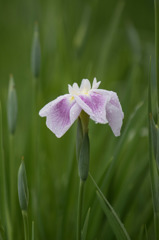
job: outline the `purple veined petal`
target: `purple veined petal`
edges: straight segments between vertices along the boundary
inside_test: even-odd
[[[76,101],[83,110],[89,115],[91,119],[98,123],[103,123],[103,124],[108,122],[106,118],[106,104],[109,99],[109,97],[106,93],[105,95],[97,92],[97,91],[93,89],[94,90],[90,90],[88,95],[84,94],[78,95],[80,96],[75,96],[75,99]]]
[[[121,128],[123,122],[124,114],[121,107],[117,94],[114,92],[110,91],[110,99],[107,104],[106,107],[106,116],[108,120],[110,126],[115,136],[120,136],[120,132]]]
[[[66,95],[61,96],[49,103],[40,110],[39,115],[43,117],[46,116],[46,124],[49,129],[59,138],[65,134],[65,133],[71,126],[78,117],[81,111],[81,109],[80,107],[75,101],[70,94],[66,94]]]

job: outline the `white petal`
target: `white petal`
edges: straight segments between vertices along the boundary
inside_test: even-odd
[[[79,93],[79,87],[77,83],[74,83],[73,86],[69,85],[68,86],[68,90],[71,95],[74,95]]]
[[[69,84],[68,85],[68,90],[69,94],[72,94],[74,90],[73,91],[73,87]]]
[[[91,85],[89,80],[87,79],[83,79],[80,86],[80,91],[87,90],[88,92],[91,88]]]
[[[99,86],[101,82],[100,80],[98,83],[96,78],[94,78],[92,86],[92,89],[97,89]]]

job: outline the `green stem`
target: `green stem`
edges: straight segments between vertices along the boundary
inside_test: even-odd
[[[31,160],[29,164],[30,173],[31,185],[32,190],[31,190],[34,194],[33,193],[31,197],[32,209],[33,213],[35,211],[37,210],[33,208],[35,207],[33,206],[37,206],[36,200],[37,192],[37,178],[39,171],[39,164],[37,164],[38,153],[37,150],[37,119],[38,115],[37,110],[37,79],[33,78],[32,83],[32,119],[31,144]],[[36,172],[35,170],[36,168]]]
[[[28,219],[28,215],[26,211],[22,211],[23,220],[24,226],[24,234],[25,240],[29,240],[29,228]]]
[[[10,134],[9,139],[9,174],[9,192],[8,196],[9,196],[8,200],[8,204],[9,210],[8,208],[6,215],[7,213],[7,218],[9,222],[8,229],[8,233],[11,240],[12,238],[12,237],[14,234],[14,226],[13,228],[14,222],[13,220],[14,218],[15,199],[15,190],[16,192],[15,185],[16,187],[15,180],[15,173],[14,150],[14,135],[12,134]]]
[[[8,206],[8,202],[7,187],[6,178],[5,163],[4,152],[3,143],[2,120],[2,115],[1,102],[0,104],[0,149],[1,157],[0,155],[1,162],[1,166],[0,164],[1,170],[1,179],[2,197],[3,197],[2,202],[3,205],[2,206],[3,212],[2,212],[6,226],[7,232],[8,240],[12,240],[12,230],[11,219]]]
[[[10,140],[10,157],[9,161],[10,161],[9,165],[10,169],[10,177],[9,175],[10,179],[10,201],[9,205],[10,204],[11,220],[13,223],[14,215],[14,206],[15,206],[14,202],[15,198],[14,196],[15,188],[14,190],[15,184],[15,164],[14,159],[15,161],[14,156],[14,135],[10,134],[9,138],[10,136],[9,142]]]
[[[158,103],[158,107],[159,105],[159,0],[154,0],[155,8],[155,49],[156,65],[156,81],[157,87]],[[159,113],[158,115],[158,123],[159,121]]]
[[[35,188],[35,174],[34,170],[36,165],[36,157],[37,159],[36,152],[37,154],[36,150],[36,146],[37,147],[36,143],[37,137],[36,139],[37,133],[37,110],[36,112],[37,108],[37,84],[36,84],[37,82],[35,78],[34,77],[33,82],[32,89],[33,87],[32,97],[32,118],[33,116],[32,123],[32,161],[31,165],[32,179],[33,185]]]
[[[82,223],[81,225],[82,214],[83,198],[84,188],[84,184],[85,182],[80,179],[79,191],[78,202],[78,206],[77,221],[77,240],[81,240],[81,227]]]

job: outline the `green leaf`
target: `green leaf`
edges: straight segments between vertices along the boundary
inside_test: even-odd
[[[94,184],[97,190],[97,195],[102,208],[105,213],[112,228],[117,239],[120,240],[130,240],[130,238],[123,224],[120,220],[117,214],[111,205],[105,197],[103,193],[102,193],[100,189],[93,178],[89,172],[89,176],[90,175],[92,181]]]
[[[86,240],[87,235],[88,225],[90,213],[90,207],[87,212],[87,213],[84,224],[82,232],[82,240]]]
[[[122,148],[127,140],[127,138],[131,128],[133,126],[134,122],[136,126],[136,121],[138,121],[140,115],[139,115],[141,111],[143,106],[143,102],[140,102],[135,108],[131,115],[130,116],[128,121],[122,134],[116,147],[115,148],[113,155],[113,157],[111,161],[111,164],[107,172],[107,174],[105,174],[105,176],[103,180],[102,187],[103,185],[106,189],[109,185],[109,183],[110,183],[114,173],[114,170],[116,166],[119,154]]]
[[[145,224],[144,231],[145,239],[148,240],[148,231],[146,226]]]
[[[149,87],[148,98],[148,102],[149,128],[149,159],[150,165],[149,163],[150,169],[151,179],[152,197],[153,201],[154,217],[155,227],[155,231],[156,239],[159,239],[159,196],[159,176],[157,167],[159,159],[159,148],[158,144],[159,140],[159,134],[158,127],[153,126],[155,125],[152,115],[152,105],[151,86],[151,79],[149,76]]]
[[[1,223],[1,220],[0,222],[0,240],[4,240],[5,238],[5,232],[3,227]]]
[[[0,209],[2,216],[5,216],[5,208],[4,210],[6,202],[5,199],[5,188],[6,190],[5,178],[4,161],[5,163],[4,159],[4,155],[3,140],[3,135],[2,118],[2,112],[1,101],[0,104],[0,190],[1,202]]]
[[[32,240],[34,240],[34,221],[32,221]]]
[[[158,170],[159,172],[159,129],[157,126],[156,130],[157,134],[157,142],[156,140],[157,146],[154,142],[154,146],[155,145],[157,149],[156,150],[156,156],[155,154],[156,158],[156,161]]]
[[[107,32],[106,33],[104,37],[103,35],[103,44],[100,46],[102,47],[101,51],[101,55],[99,60],[98,61],[98,70],[102,77],[104,71],[105,71],[108,65],[107,63],[109,62],[109,58],[111,55],[111,51],[114,41],[116,38],[118,31],[118,27],[121,20],[122,13],[124,8],[124,1],[119,1],[112,15],[112,19],[110,20],[110,24],[109,24]]]
[[[155,158],[157,155],[157,146],[158,132],[157,125],[156,125],[152,115],[150,112],[150,120],[151,128],[152,142],[154,154]]]
[[[139,240],[144,240],[142,239],[146,240],[150,240],[148,238],[148,233],[146,225],[142,225],[141,228],[139,235]]]

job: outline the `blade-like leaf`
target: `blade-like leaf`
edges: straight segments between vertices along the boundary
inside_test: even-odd
[[[157,141],[158,137],[158,133],[157,126],[156,127],[155,122],[151,113],[150,112],[150,117],[151,121],[150,119],[151,128],[152,140],[152,142],[154,153],[155,158],[157,155],[157,143],[158,139]]]
[[[154,145],[153,146],[155,147],[156,146],[156,155],[155,155],[156,156],[156,163],[157,163],[157,167],[159,171],[159,128],[158,127],[156,127],[156,132],[157,132],[157,141],[156,141],[156,144],[155,143],[153,143]],[[152,135],[152,141],[153,141],[153,135]],[[158,144],[156,145],[156,144]]]
[[[1,220],[0,222],[0,240],[4,240],[5,238],[5,234],[4,229],[1,223]]]
[[[154,127],[154,121],[152,115],[152,104],[151,85],[151,77],[149,77],[149,83],[148,102],[148,107],[149,125],[149,159],[150,165],[149,163],[150,168],[151,180],[152,196],[153,202],[154,213],[155,229],[156,239],[159,239],[159,197],[159,176],[158,172],[157,167],[156,155],[157,155],[157,158],[159,154],[158,145],[158,138],[159,140],[158,133],[158,127]],[[155,155],[155,150],[157,153]],[[155,131],[156,128],[156,133]]]
[[[132,125],[136,122],[139,116],[138,115],[142,109],[143,105],[143,102],[140,102],[135,108],[128,121],[118,143],[116,147],[114,152],[112,161],[110,167],[107,172],[104,179],[103,180],[102,187],[104,186],[106,188],[108,187],[114,173],[114,171],[118,158],[118,156],[123,146],[127,139],[128,134]]]
[[[115,235],[118,240],[130,240],[130,238],[123,224],[120,220],[118,216],[115,211],[111,205],[105,197],[98,186],[95,181],[91,175],[92,174],[89,174],[91,178],[91,179],[95,186],[97,190],[97,195],[102,208],[103,208],[104,211],[113,230]]]
[[[88,225],[90,213],[90,207],[87,212],[87,213],[84,224],[82,232],[82,240],[86,240],[87,235]]]
[[[32,221],[32,240],[34,240],[34,221]]]

